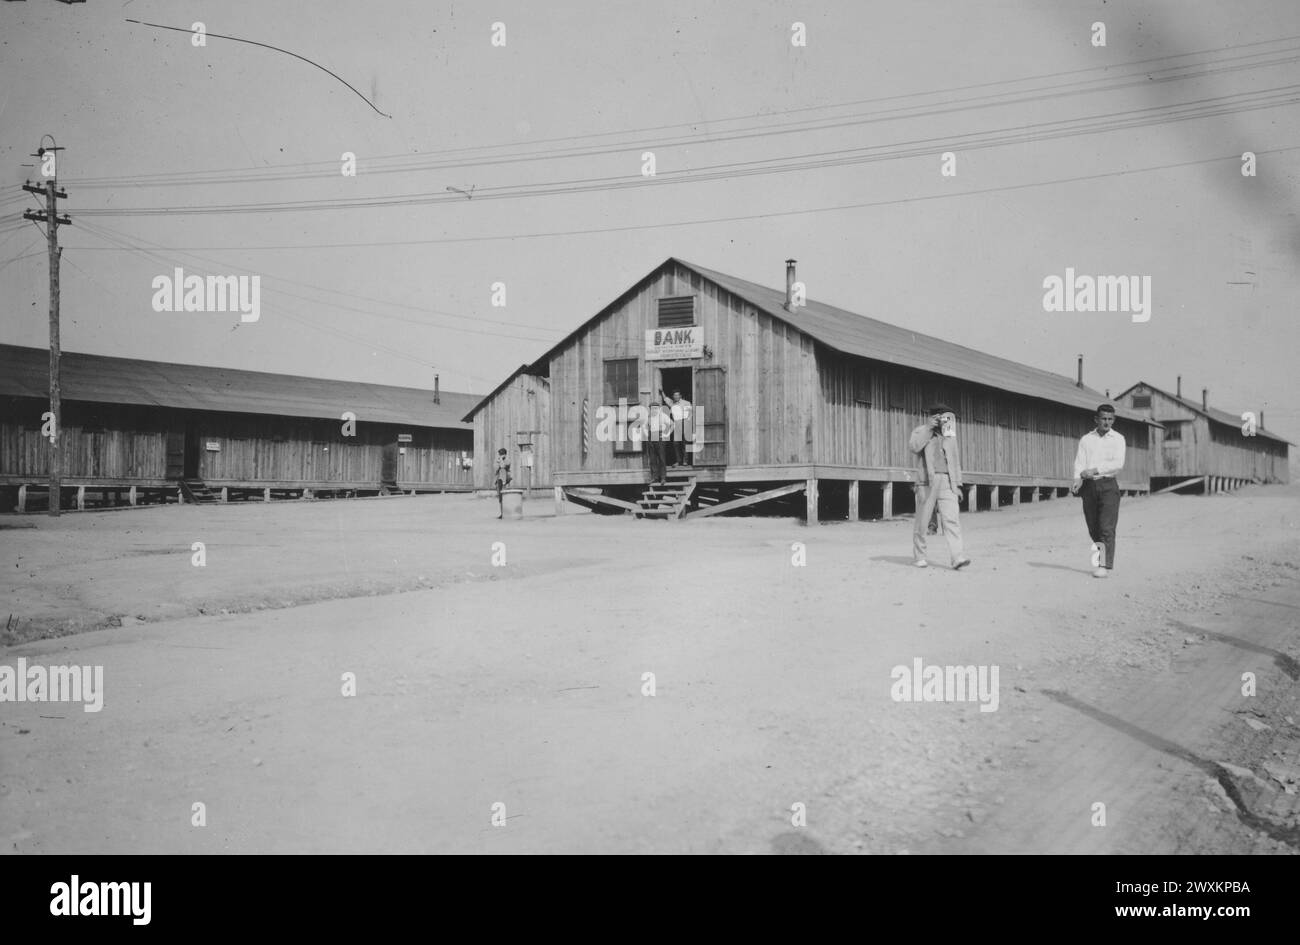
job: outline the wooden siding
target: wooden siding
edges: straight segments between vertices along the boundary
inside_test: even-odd
[[[493,489],[495,474],[495,460],[498,448],[508,448],[515,485],[541,488],[553,485],[553,441],[550,417],[550,385],[545,378],[523,373],[516,377],[477,412],[474,418],[474,459],[473,482],[476,489]],[[541,434],[533,437],[534,464],[530,479],[521,464],[518,431],[541,430]]]
[[[1090,415],[1084,410],[995,390],[958,379],[932,375],[834,352],[818,345],[821,401],[818,429],[818,462],[863,467],[911,467],[915,461],[907,445],[911,431],[925,419],[925,411],[935,402],[947,403],[958,416],[958,436],[963,468],[969,472],[1008,476],[1071,479],[1079,438],[1093,428]],[[1126,440],[1126,460],[1121,482],[1145,487],[1149,479],[1149,427],[1119,419],[1115,428]]]
[[[119,406],[90,407],[66,402],[62,409],[64,424],[61,440],[64,477],[72,478],[162,480],[166,471],[166,429],[158,412],[139,407]],[[25,398],[6,398],[0,411],[0,477],[41,479],[49,475],[49,442],[41,434],[41,415],[50,408],[48,401]]]
[[[598,408],[604,405],[605,362],[614,359],[636,359],[639,400],[657,400],[659,368],[721,368],[726,401],[722,411],[700,401],[698,373],[692,397],[698,416],[725,416],[725,445],[720,451],[730,469],[822,468],[843,470],[845,479],[868,470],[910,470],[914,464],[906,439],[935,400],[947,402],[960,414],[960,438],[966,470],[988,478],[1070,480],[1079,438],[1092,428],[1091,411],[837,352],[756,308],[687,267],[671,265],[653,272],[552,353],[546,369],[550,380],[550,453],[538,456],[538,485],[558,473],[566,483],[623,481],[641,474],[648,462],[640,452],[616,451],[612,443],[597,441]],[[696,323],[707,353],[704,358],[663,361],[645,360],[645,331],[657,327],[659,299],[695,296]],[[497,393],[476,416],[476,485],[489,488],[495,451],[519,425],[520,399],[528,389],[523,375]],[[1127,443],[1126,467],[1120,478],[1125,485],[1146,488],[1152,467],[1150,426],[1120,419],[1115,426]],[[588,402],[589,453],[583,455],[583,400]]]
[[[641,469],[647,460],[639,453],[615,452],[614,444],[596,441],[597,408],[603,404],[604,363],[607,359],[637,358],[641,401],[652,402],[658,397],[658,369],[720,367],[726,370],[727,405],[714,406],[694,400],[695,410],[705,417],[726,413],[726,453],[729,465],[785,464],[811,461],[816,400],[814,343],[801,333],[760,312],[686,268],[674,267],[656,274],[626,295],[602,318],[553,354],[550,367],[554,469],[592,473]],[[665,361],[645,360],[645,330],[656,328],[659,298],[697,295],[697,324],[711,357]],[[590,452],[582,456],[582,400],[589,400]]]
[[[1264,437],[1246,437],[1237,426],[1220,423],[1188,407],[1162,392],[1140,384],[1125,394],[1121,402],[1131,408],[1134,395],[1151,395],[1152,401],[1148,412],[1159,424],[1181,423],[1179,439],[1170,439],[1164,430],[1157,431],[1153,441],[1150,476],[1161,478],[1187,478],[1206,475],[1284,483],[1289,481],[1289,451],[1286,444]]]
[[[461,469],[460,453],[472,451],[473,432],[357,422],[356,436],[342,436],[342,421],[219,414],[205,414],[195,421],[200,455],[199,477],[210,485],[240,482],[300,482],[323,484],[378,483],[382,476],[383,448],[396,442],[399,434],[411,434],[412,442],[400,444],[407,454],[397,456],[396,481],[403,483],[471,488],[473,470]],[[219,450],[206,450],[208,442],[218,443]]]
[[[191,440],[197,439],[199,476],[209,484],[244,483],[372,484],[380,481],[383,448],[403,432],[413,435],[405,456],[398,456],[398,482],[469,489],[472,471],[460,468],[460,455],[473,449],[472,431],[357,423],[356,437],[342,437],[342,420],[320,420],[77,403],[64,403],[63,472],[64,478],[154,481],[166,477],[166,433],[192,429]],[[48,475],[49,446],[40,435],[40,414],[49,407],[41,400],[10,398],[0,416],[0,477],[40,479]],[[219,444],[216,452],[205,449],[209,441]]]

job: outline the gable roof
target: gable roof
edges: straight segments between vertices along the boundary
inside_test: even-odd
[[[417,427],[467,429],[460,417],[479,399],[473,395],[441,391],[439,405],[428,390],[204,366],[131,359],[62,351],[60,373],[62,400],[338,420],[343,411],[353,411],[360,422],[389,423]],[[0,343],[0,396],[47,398],[49,388],[48,350]]]
[[[522,373],[539,374],[536,363],[534,365],[524,364],[514,371],[491,391],[479,400],[473,407],[462,419],[465,423],[472,423],[474,416],[501,391]],[[549,386],[549,381],[545,377],[541,377],[543,384]]]
[[[1117,396],[1124,397],[1140,386],[1147,388],[1202,416],[1206,417],[1212,421],[1240,429],[1243,422],[1241,417],[1213,407],[1203,408],[1200,403],[1173,394],[1144,381],[1139,381]],[[1255,435],[1291,445],[1296,445],[1275,434],[1270,432],[1259,426]]]
[[[617,299],[549,349],[535,364],[550,358],[552,354],[607,313],[642,284],[666,268],[674,265],[686,268],[770,316],[838,352],[986,385],[992,388],[1092,411],[1106,399],[1103,394],[1061,375],[1028,366],[812,300],[790,313],[784,309],[785,291],[770,288],[670,257]],[[1116,405],[1117,416],[1157,427],[1145,414]]]

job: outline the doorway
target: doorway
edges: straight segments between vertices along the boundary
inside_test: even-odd
[[[170,480],[196,479],[199,475],[200,442],[197,427],[192,423],[186,422],[182,429],[170,429],[166,435],[166,466],[165,477]]]
[[[674,392],[680,391],[683,400],[694,404],[693,368],[687,367],[658,368],[659,382],[651,403],[664,403],[664,398],[671,404]],[[676,465],[675,451],[677,447],[677,443],[667,443],[665,448],[668,467]],[[694,465],[695,457],[687,448],[683,455],[687,466]],[[689,423],[682,426],[682,433],[689,440],[693,429]],[[662,390],[662,398],[658,395]]]
[[[670,401],[675,390],[680,390],[683,398],[688,401],[694,402],[693,377],[693,369],[689,367],[681,367],[677,368],[660,368],[659,387]]]

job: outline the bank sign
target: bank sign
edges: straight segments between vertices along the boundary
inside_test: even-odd
[[[646,330],[646,361],[690,358],[701,358],[703,354],[703,343],[701,330],[699,326],[677,328]]]

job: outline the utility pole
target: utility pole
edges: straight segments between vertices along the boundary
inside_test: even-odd
[[[47,148],[42,146],[34,156],[42,161],[42,173],[49,169],[44,187],[34,186],[28,181],[23,185],[23,189],[34,194],[45,194],[47,208],[43,211],[25,211],[23,215],[25,219],[46,223],[49,254],[50,301],[49,314],[50,356],[50,407],[53,423],[50,454],[49,515],[56,517],[60,514],[62,469],[60,441],[62,436],[60,370],[59,298],[59,263],[61,252],[57,237],[57,228],[59,224],[70,225],[70,217],[58,217],[57,200],[68,196],[57,188],[56,152],[64,149],[54,146]]]

